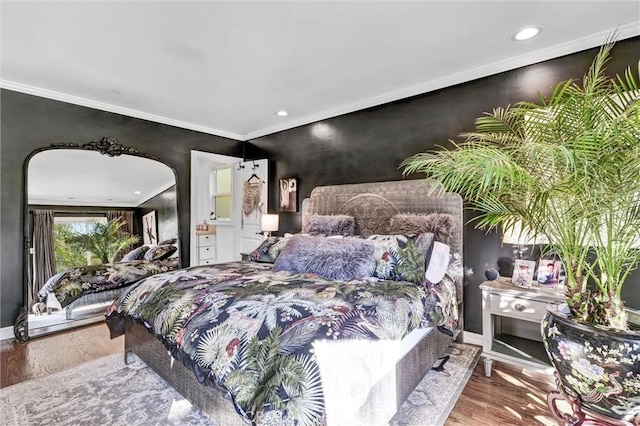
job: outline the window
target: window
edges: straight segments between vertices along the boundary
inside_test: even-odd
[[[89,217],[55,216],[54,219],[54,244],[56,267],[57,272],[92,263],[92,254],[77,237],[78,234],[88,234],[93,231],[95,224],[100,223],[107,224],[106,217],[97,216]]]
[[[212,216],[217,220],[230,221],[232,212],[232,168],[229,166],[218,168],[214,168],[211,175],[212,203]]]

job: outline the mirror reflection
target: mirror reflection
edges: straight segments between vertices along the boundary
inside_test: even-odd
[[[36,153],[29,161],[27,169],[29,259],[25,293],[29,337],[61,330],[103,320],[106,307],[126,288],[145,277],[177,268],[179,264],[176,184],[174,171],[161,162],[135,155],[104,155],[96,151],[80,149],[51,149]]]

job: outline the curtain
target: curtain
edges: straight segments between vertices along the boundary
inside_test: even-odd
[[[33,236],[34,258],[34,278],[31,290],[31,302],[50,277],[56,274],[53,227],[54,221],[54,212],[51,210],[33,210]]]
[[[130,210],[126,211],[106,211],[106,217],[108,221],[119,218],[124,222],[124,224],[121,229],[122,230],[132,235],[134,234],[133,229],[133,211]]]

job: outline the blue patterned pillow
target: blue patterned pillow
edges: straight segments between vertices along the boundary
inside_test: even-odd
[[[372,235],[368,237],[368,240],[373,242],[375,246],[374,254],[375,264],[375,269],[372,275],[378,278],[387,280],[406,281],[420,284],[425,282],[426,262],[432,247],[433,241],[433,234],[429,233],[423,233],[414,236],[396,235]]]
[[[168,259],[171,255],[177,251],[177,247],[170,245],[159,245],[151,248],[144,254],[144,259],[150,261],[154,261]]]
[[[254,250],[250,254],[250,259],[256,262],[274,263],[282,250],[288,242],[290,238],[274,237],[268,237]]]
[[[145,245],[143,245],[132,250],[125,254],[120,261],[123,262],[138,260],[142,260],[144,256],[147,251],[148,251],[150,247]]]
[[[346,281],[370,277],[375,264],[373,256],[374,246],[370,241],[354,238],[348,238],[338,239],[312,236],[296,235],[290,239],[276,260],[273,267],[273,271],[288,271],[300,273],[312,273],[326,278]]]

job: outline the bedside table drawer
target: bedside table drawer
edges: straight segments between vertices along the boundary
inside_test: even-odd
[[[510,295],[505,295],[491,294],[490,299],[491,313],[530,321],[540,321],[544,318],[546,311],[546,303],[544,302],[521,298]]]
[[[198,256],[200,260],[206,259],[210,259],[215,258],[215,247],[200,247],[198,250]]]
[[[211,246],[215,245],[215,235],[213,234],[209,234],[207,235],[200,235],[196,238],[198,238],[198,246],[200,247],[207,246]]]

